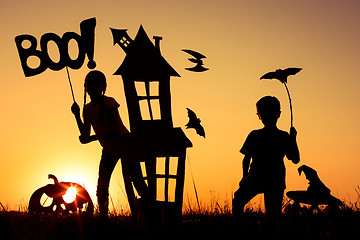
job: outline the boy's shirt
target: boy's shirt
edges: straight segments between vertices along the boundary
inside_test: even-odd
[[[254,178],[265,187],[267,186],[285,189],[285,167],[283,159],[289,153],[291,140],[290,136],[287,132],[277,129],[264,129],[254,130],[249,134],[240,151],[243,155],[251,156],[252,160],[248,176]]]

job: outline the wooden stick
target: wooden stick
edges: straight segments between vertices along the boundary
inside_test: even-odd
[[[70,78],[68,67],[66,65],[66,69],[68,78],[71,91],[72,97],[75,104],[76,101],[75,100],[72,84]]]
[[[284,83],[288,96],[290,105],[291,119],[291,127],[293,127],[293,113],[292,106],[292,102],[288,88],[285,82]]]

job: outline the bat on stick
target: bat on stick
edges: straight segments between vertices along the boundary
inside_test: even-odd
[[[282,69],[278,69],[275,71],[264,74],[260,79],[276,79],[283,83],[286,89],[288,96],[290,105],[291,119],[291,127],[293,127],[293,116],[292,103],[289,91],[286,82],[287,84],[287,80],[288,76],[297,74],[298,72],[302,70],[302,68],[287,68],[283,70]]]

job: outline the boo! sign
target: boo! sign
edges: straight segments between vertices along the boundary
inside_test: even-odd
[[[61,70],[66,66],[75,69],[79,69],[83,64],[87,55],[89,60],[87,64],[88,68],[92,69],[96,67],[96,64],[94,60],[94,44],[96,20],[95,18],[91,18],[85,20],[80,23],[80,35],[74,32],[67,32],[61,37],[54,33],[46,33],[40,37],[40,49],[37,49],[37,40],[34,36],[27,34],[16,36],[15,40],[21,63],[22,68],[26,77],[33,76],[42,73],[48,68],[55,71]],[[53,61],[49,55],[48,49],[48,45],[51,41],[55,43],[59,51],[60,56],[60,60],[56,62]],[[70,40],[75,40],[77,44],[79,52],[76,59],[72,59],[69,55],[69,44]],[[39,58],[40,64],[35,68],[29,67],[28,62],[29,57],[34,57],[32,56]],[[22,44],[27,41],[31,44],[27,49]]]

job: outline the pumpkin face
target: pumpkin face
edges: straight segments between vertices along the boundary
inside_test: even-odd
[[[78,212],[93,215],[93,204],[91,199],[88,193],[85,188],[80,185],[76,183],[70,182],[59,182],[53,174],[48,177],[54,180],[54,184],[49,184],[36,190],[32,195],[29,202],[29,213],[48,213],[52,214],[59,213],[65,214],[74,213]],[[46,198],[46,202],[41,202],[42,198]]]

